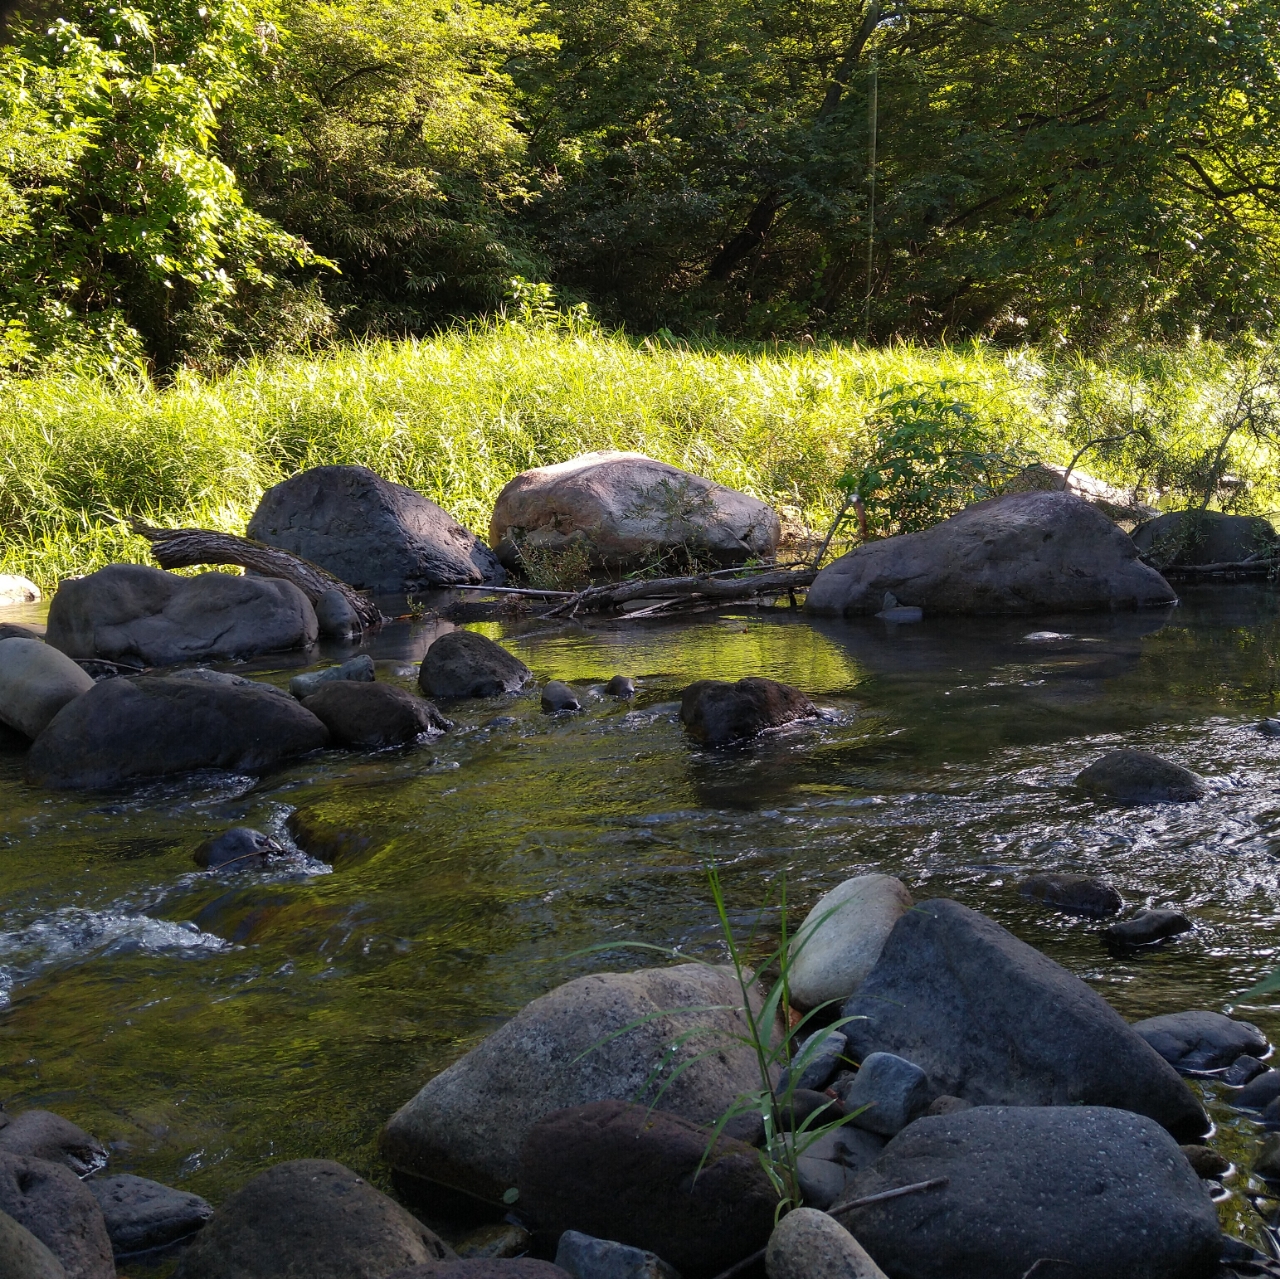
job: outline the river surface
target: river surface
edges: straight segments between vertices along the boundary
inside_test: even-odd
[[[883,623],[809,620],[785,610],[709,615],[678,625],[606,623],[557,629],[529,621],[477,626],[515,651],[537,674],[588,689],[621,672],[639,679],[633,703],[590,695],[584,715],[549,718],[534,695],[446,707],[458,728],[417,748],[364,755],[324,752],[264,779],[211,774],[105,796],[42,792],[23,784],[21,754],[0,752],[0,1093],[11,1110],[40,1105],[63,1113],[110,1143],[113,1166],[221,1199],[269,1163],[296,1157],[333,1157],[387,1185],[374,1143],[382,1122],[423,1083],[538,994],[587,970],[638,966],[621,942],[648,941],[709,958],[721,953],[704,866],[720,867],[737,924],[776,932],[782,879],[798,920],[820,894],[849,876],[877,869],[902,877],[918,899],[948,895],[980,909],[1081,976],[1131,1020],[1194,1007],[1233,1011],[1280,1037],[1280,995],[1240,996],[1280,964],[1280,744],[1254,727],[1280,707],[1280,594],[1264,585],[1188,589],[1179,608],[1139,614]],[[679,689],[695,678],[764,675],[801,686],[829,716],[728,752],[701,751],[686,739],[676,717]],[[1176,905],[1195,920],[1194,931],[1143,953],[1111,954],[1097,924],[1021,899],[1016,882],[1044,869],[1100,874],[1120,887],[1128,907]],[[1118,744],[1148,748],[1203,773],[1212,791],[1200,804],[1115,809],[1074,795],[1069,782],[1086,763]],[[211,875],[195,869],[191,852],[203,838],[235,823],[298,836],[305,847],[270,870]],[[429,620],[392,622],[367,646],[384,678],[411,685],[416,663],[443,624]],[[1247,1167],[1258,1129],[1221,1103],[1208,1088],[1218,1146]],[[1260,1219],[1246,1197],[1262,1186],[1238,1173],[1222,1211],[1230,1228],[1258,1240]],[[226,667],[283,685],[305,660],[298,655]],[[307,655],[315,665],[349,654],[336,648]]]

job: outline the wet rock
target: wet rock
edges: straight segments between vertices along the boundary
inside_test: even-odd
[[[977,1103],[1023,1106],[1081,1105],[1118,1107],[1152,1117],[1184,1141],[1207,1132],[1208,1121],[1191,1091],[1177,1073],[1094,991],[1069,972],[981,914],[951,900],[937,899],[918,904],[897,921],[872,972],[843,1008],[843,1016],[857,1018],[843,1027],[853,1058],[864,1060],[874,1052],[891,1052],[920,1066],[929,1078],[931,1095],[955,1095]]]
[[[284,850],[279,843],[262,832],[244,827],[235,827],[201,843],[194,851],[193,859],[198,867],[211,870],[237,870],[264,866],[270,857],[281,854]]]
[[[483,542],[436,505],[413,490],[387,481],[362,466],[321,466],[304,471],[266,491],[247,528],[248,536],[311,561],[354,587],[381,593],[413,593],[437,586],[463,584],[501,584],[506,573]]]
[[[1070,913],[1094,917],[1102,917],[1116,914],[1123,907],[1123,900],[1119,892],[1110,884],[1089,876],[1053,873],[1032,876],[1018,884],[1020,895]]]
[[[951,1115],[973,1107],[973,1103],[962,1098],[944,1094],[934,1099],[927,1108],[925,1114],[939,1116]]]
[[[1236,563],[1255,555],[1274,555],[1278,549],[1276,531],[1269,521],[1259,516],[1236,516],[1214,511],[1174,511],[1141,524],[1132,531],[1132,540],[1140,552],[1162,567]]]
[[[768,1242],[765,1260],[767,1279],[885,1279],[884,1274],[855,1238],[828,1214],[810,1208],[802,1208],[788,1213],[773,1231]]]
[[[876,962],[895,923],[914,904],[910,893],[900,880],[884,874],[867,874],[848,879],[823,896],[808,914],[790,944],[789,986],[792,1004],[805,1011],[828,1001],[845,999],[854,992]]]
[[[615,675],[608,681],[603,690],[606,695],[627,699],[631,698],[635,695],[636,687],[635,680],[630,677],[619,675]]]
[[[572,1230],[656,1252],[681,1272],[713,1275],[766,1242],[779,1200],[753,1147],[721,1138],[708,1156],[708,1130],[675,1115],[622,1101],[603,1101],[551,1113],[530,1129],[520,1153],[519,1184],[521,1209],[549,1234]]]
[[[482,1226],[469,1233],[455,1245],[455,1252],[460,1259],[482,1258],[487,1259],[512,1258],[526,1253],[532,1245],[532,1237],[526,1229],[510,1221]]]
[[[18,638],[43,641],[42,633],[29,627],[13,623],[0,623],[0,640],[12,638]]]
[[[344,593],[336,588],[321,594],[314,605],[320,636],[324,638],[345,639],[359,635],[362,631],[360,618]]]
[[[117,1256],[166,1247],[188,1238],[204,1227],[213,1214],[213,1207],[203,1198],[139,1177],[126,1174],[89,1179],[85,1184],[101,1207],[112,1246]]]
[[[636,453],[601,452],[585,454],[560,464],[526,471],[512,479],[498,495],[490,525],[490,541],[508,567],[518,567],[517,545],[558,553],[574,542],[585,540],[592,563],[612,569],[638,568],[659,557],[691,551],[726,567],[752,559],[772,559],[782,531],[778,515],[762,501]]]
[[[1269,1069],[1242,1087],[1239,1093],[1232,1098],[1232,1104],[1240,1108],[1261,1110],[1274,1100],[1280,1097],[1280,1071]]]
[[[1191,1072],[1212,1071],[1228,1067],[1242,1054],[1262,1054],[1269,1048],[1266,1038],[1256,1026],[1213,1011],[1199,1010],[1152,1017],[1133,1024],[1133,1030],[1147,1041],[1163,1058],[1180,1071]]]
[[[60,1260],[68,1279],[116,1279],[112,1251],[103,1216],[94,1197],[72,1171],[65,1165],[27,1156],[0,1152],[0,1212],[6,1213],[44,1244]]]
[[[6,1213],[0,1211],[0,1279],[66,1279],[66,1272],[60,1261],[42,1242]]]
[[[699,1124],[713,1123],[743,1092],[760,1088],[755,1053],[730,1037],[746,1033],[745,1020],[735,1010],[742,1000],[731,970],[688,964],[675,967],[593,975],[576,979],[535,1000],[482,1043],[428,1083],[388,1122],[381,1139],[382,1152],[394,1168],[496,1201],[516,1182],[521,1145],[534,1124],[553,1111],[607,1099],[653,1100],[650,1072],[661,1062],[689,1063],[662,1094],[662,1108]],[[706,1055],[717,1034],[723,1036],[723,1051]],[[701,1032],[691,1040],[679,1038],[695,1028]]]
[[[568,1273],[552,1263],[527,1257],[509,1259],[469,1257],[446,1261],[436,1261],[395,1271],[386,1279],[569,1279]]]
[[[38,736],[63,706],[94,687],[94,680],[69,657],[37,639],[10,638],[0,640],[0,721],[29,738]]]
[[[976,503],[929,529],[867,543],[833,562],[819,573],[808,594],[806,608],[813,613],[848,616],[878,612],[886,590],[895,594],[903,606],[922,608],[926,614],[1002,614],[1136,608],[1176,602],[1176,594],[1158,572],[1142,564],[1130,539],[1091,505],[1067,493],[1035,492],[999,497]]]
[[[106,1149],[98,1139],[65,1118],[47,1110],[32,1109],[11,1116],[8,1123],[0,1130],[0,1153],[26,1156],[65,1165],[78,1177],[82,1178],[106,1166],[108,1158]]]
[[[1266,1063],[1250,1055],[1244,1054],[1235,1059],[1221,1077],[1223,1083],[1232,1087],[1242,1087],[1258,1076],[1266,1072],[1269,1068]]]
[[[748,677],[733,683],[711,680],[700,680],[688,686],[682,693],[680,717],[691,737],[704,745],[715,746],[755,736],[769,729],[803,719],[816,717],[818,712],[806,696],[794,687],[759,677]]]
[[[1269,1133],[1262,1140],[1252,1168],[1256,1175],[1271,1181],[1280,1181],[1280,1133]]]
[[[1231,1162],[1210,1147],[1200,1144],[1184,1144],[1179,1147],[1198,1177],[1204,1180],[1217,1178],[1230,1170]]]
[[[229,659],[310,646],[318,636],[318,624],[311,603],[298,587],[282,580],[211,572],[190,578],[140,565],[113,564],[82,578],[63,580],[50,606],[46,642],[73,658],[102,658],[127,664],[158,666],[196,661]]]
[[[853,1178],[845,1203],[895,1187],[946,1177],[946,1185],[836,1213],[888,1274],[916,1279],[1022,1279],[1045,1258],[1070,1258],[1076,1274],[1094,1279],[1208,1279],[1216,1269],[1220,1240],[1216,1208],[1171,1136],[1150,1119],[1120,1110],[1088,1106],[979,1107],[950,1116],[921,1118],[893,1138],[873,1168]]]
[[[40,786],[76,789],[100,788],[201,769],[216,769],[255,775],[329,743],[329,732],[318,719],[289,696],[264,685],[242,680],[220,681],[177,677],[137,676],[103,681],[63,708],[33,744],[27,758],[27,779]]]
[[[309,1279],[350,1279],[354,1276],[389,1274],[396,1269],[453,1256],[445,1244],[407,1211],[340,1164],[324,1160],[298,1160],[280,1163],[254,1178],[225,1202],[179,1262],[173,1279],[276,1279],[284,1275],[305,1276]]]
[[[374,841],[367,829],[350,827],[330,820],[314,808],[299,808],[289,815],[286,821],[287,828],[297,846],[311,856],[330,864],[356,857],[370,849]]]
[[[576,1279],[680,1279],[679,1272],[652,1252],[611,1240],[592,1237],[578,1231],[568,1230],[559,1239],[555,1265]]]
[[[1179,912],[1168,910],[1143,910],[1131,919],[1111,925],[1103,932],[1106,939],[1115,946],[1132,947],[1150,944],[1189,931],[1192,927],[1191,921]]]
[[[581,710],[582,706],[575,691],[568,685],[559,681],[550,681],[541,691],[541,709],[548,713],[565,712],[576,712]]]
[[[1261,732],[1265,735],[1273,737],[1280,737],[1280,719],[1268,718],[1264,718],[1258,726]]]
[[[858,1072],[840,1095],[845,1111],[853,1115],[851,1123],[862,1129],[890,1138],[925,1111],[931,1100],[930,1083],[924,1071],[910,1061],[887,1052],[875,1052],[865,1057]]]
[[[796,1049],[790,1066],[783,1073],[777,1086],[778,1095],[783,1097],[792,1086],[797,1090],[824,1089],[839,1068],[847,1048],[847,1043],[841,1030],[818,1030],[803,1040]]]
[[[533,676],[527,666],[492,640],[474,631],[456,630],[442,635],[431,644],[421,664],[418,681],[422,692],[429,697],[490,697],[518,692]]]
[[[41,601],[41,594],[39,587],[25,577],[14,575],[0,575],[0,607]]]
[[[289,691],[297,700],[302,701],[314,694],[327,684],[334,682],[372,682],[376,676],[373,658],[367,654],[361,654],[343,663],[317,671],[307,672],[290,679]]]
[[[335,744],[358,749],[380,749],[414,741],[422,734],[444,732],[452,726],[431,703],[400,688],[380,683],[356,683],[343,681],[326,684],[304,700],[303,706],[324,724]]]
[[[1207,792],[1202,778],[1185,768],[1145,751],[1120,749],[1108,753],[1084,769],[1076,778],[1076,784],[1088,794],[1128,805],[1139,805],[1166,802],[1192,802],[1203,798]]]

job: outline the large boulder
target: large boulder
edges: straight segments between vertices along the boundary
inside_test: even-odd
[[[199,661],[241,658],[270,652],[307,647],[317,640],[318,623],[311,603],[299,588],[284,580],[209,572],[191,578],[136,564],[113,564],[83,578],[63,580],[50,606],[45,642],[73,658],[97,658],[140,666],[158,666]]]
[[[420,667],[418,681],[420,689],[426,696],[444,698],[489,697],[518,692],[533,676],[526,665],[495,642],[477,632],[460,629],[444,633],[429,646]]]
[[[864,544],[821,570],[809,591],[806,607],[812,612],[837,616],[870,615],[880,611],[886,593],[892,593],[901,605],[914,606],[929,614],[997,614],[1127,609],[1175,603],[1177,595],[1159,573],[1141,562],[1132,540],[1090,504],[1066,492],[1033,492],[1003,496],[978,503],[926,530]]]
[[[351,586],[381,593],[412,593],[436,587],[463,584],[500,584],[506,575],[490,548],[442,509],[412,489],[387,481],[363,466],[321,466],[304,471],[266,491],[247,527],[248,536],[317,564]]]
[[[754,1147],[723,1137],[709,1150],[709,1130],[673,1114],[613,1099],[555,1111],[531,1127],[521,1148],[518,1181],[520,1209],[550,1236],[572,1230],[654,1252],[688,1278],[714,1275],[767,1243],[779,1201]]]
[[[66,1271],[56,1256],[29,1231],[6,1213],[0,1211],[0,1279],[66,1279]]]
[[[204,768],[256,774],[329,743],[329,733],[321,722],[291,697],[269,686],[227,676],[215,680],[143,675],[106,680],[63,708],[30,748],[27,758],[27,776],[37,785],[66,789],[102,788]]]
[[[65,654],[37,639],[9,638],[0,640],[0,721],[30,738],[37,737],[62,707],[94,686],[94,679]]]
[[[1254,556],[1270,557],[1280,551],[1280,539],[1270,521],[1259,516],[1236,516],[1214,511],[1177,511],[1162,515],[1138,526],[1132,533],[1133,543],[1145,557],[1164,568],[1240,562]]]
[[[205,1226],[213,1214],[213,1207],[201,1197],[137,1176],[124,1174],[115,1176],[92,1178],[85,1183],[102,1210],[111,1244],[117,1255],[124,1255],[165,1247],[189,1238]]]
[[[811,1009],[827,1001],[844,999],[853,993],[878,960],[882,947],[900,916],[914,904],[910,893],[900,880],[884,874],[866,874],[846,880],[824,895],[808,914],[790,943],[789,989],[792,1003],[801,1010]]]
[[[792,686],[761,677],[748,677],[733,683],[714,680],[700,680],[686,687],[682,693],[680,717],[690,736],[704,745],[718,746],[756,736],[767,730],[803,719],[814,718],[819,714],[807,696]]]
[[[70,1279],[116,1279],[112,1251],[103,1216],[96,1199],[66,1166],[27,1156],[0,1153],[0,1210],[30,1232],[56,1256]]]
[[[249,1181],[223,1204],[179,1263],[173,1279],[278,1279],[285,1275],[317,1279],[379,1279],[399,1269],[452,1256],[451,1250],[430,1230],[399,1205],[339,1163],[323,1160],[295,1160],[276,1165]]]
[[[946,1178],[945,1184],[843,1211],[839,1203],[831,1210],[893,1279],[1018,1279],[1056,1271],[1099,1279],[1207,1279],[1215,1273],[1221,1242],[1215,1206],[1175,1141],[1152,1120],[1124,1111],[1094,1106],[978,1107],[950,1115],[919,1119],[892,1140],[871,1168],[855,1176],[842,1202],[849,1203],[896,1187]]]
[[[383,683],[335,681],[323,685],[303,701],[302,705],[324,723],[335,743],[359,749],[380,749],[413,741],[422,734],[444,732],[451,726],[432,703],[394,686]]]
[[[754,1052],[735,1039],[749,1029],[739,1009],[742,997],[731,970],[696,964],[596,975],[576,979],[531,1002],[510,1021],[426,1085],[388,1123],[380,1140],[383,1154],[396,1169],[496,1201],[517,1182],[520,1148],[533,1125],[553,1111],[603,1100],[654,1102],[661,1086],[661,1107],[699,1124],[712,1123],[744,1092],[762,1087]]]
[[[633,568],[673,554],[733,565],[752,559],[772,559],[782,531],[778,515],[764,502],[635,452],[595,452],[559,464],[525,471],[510,481],[498,495],[490,525],[490,543],[509,567],[519,567],[518,545],[559,552],[576,540],[585,540],[592,562],[611,569]]]
[[[878,1051],[896,1054],[924,1069],[935,1097],[945,1094],[980,1104],[1043,1106],[1089,1105],[1118,1107],[1152,1117],[1183,1141],[1206,1133],[1209,1120],[1180,1076],[1103,999],[1072,974],[983,915],[952,900],[935,899],[918,904],[897,921],[874,968],[843,1009],[851,1057],[861,1060]]]

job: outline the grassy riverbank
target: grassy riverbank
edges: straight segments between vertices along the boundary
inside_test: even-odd
[[[1170,458],[1193,459],[1212,445],[1242,370],[1215,347],[1134,353],[1111,362],[1050,361],[1034,350],[1009,352],[981,346],[861,348],[818,344],[701,348],[640,341],[569,321],[537,324],[503,323],[423,341],[362,345],[320,355],[249,362],[214,380],[184,374],[162,388],[132,374],[67,373],[0,384],[0,572],[23,572],[48,590],[61,576],[90,570],[112,559],[147,560],[147,545],[120,530],[116,518],[136,514],[161,524],[195,524],[241,532],[263,489],[299,468],[326,463],[361,463],[423,492],[482,534],[496,492],[517,471],[593,449],[632,448],[750,491],[819,526],[840,501],[835,481],[876,430],[877,396],[903,384],[943,384],[994,447],[1012,447],[1050,462],[1067,462],[1090,432],[1113,435],[1138,414],[1158,426]],[[1251,505],[1264,511],[1274,504],[1272,454],[1238,431],[1232,468],[1252,479]],[[1149,459],[1093,452],[1081,465],[1107,478],[1130,483],[1151,470]]]

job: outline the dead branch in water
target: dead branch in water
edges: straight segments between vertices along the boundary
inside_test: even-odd
[[[164,569],[213,565],[236,565],[264,576],[282,579],[298,587],[314,605],[322,595],[334,590],[340,592],[353,609],[363,630],[379,625],[384,618],[373,601],[319,566],[284,551],[244,537],[202,529],[157,529],[138,519],[129,521],[132,531],[150,541],[155,560]]]

